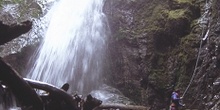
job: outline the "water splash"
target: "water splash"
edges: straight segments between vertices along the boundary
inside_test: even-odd
[[[105,84],[101,85],[99,89],[95,90],[94,90],[90,93],[92,96],[98,98],[96,99],[102,100],[102,103],[105,104],[120,104],[131,105],[135,105],[135,103],[125,96],[117,89],[112,87]]]
[[[38,80],[52,84],[61,87],[64,83],[68,82],[71,86],[70,88],[71,92],[76,91],[83,93],[87,93],[98,86],[100,84],[103,65],[103,60],[105,56],[106,41],[107,37],[106,32],[106,25],[103,23],[106,19],[104,14],[102,10],[104,0],[61,0],[56,3],[51,10],[53,14],[52,15],[44,40],[37,54],[37,59],[29,73],[27,77],[36,80]]]
[[[0,110],[21,110],[21,108],[17,107],[17,103],[15,97],[10,89],[11,88],[9,88],[6,86],[2,84],[0,84]]]

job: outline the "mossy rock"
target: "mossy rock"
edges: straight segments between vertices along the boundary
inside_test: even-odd
[[[171,9],[171,10],[182,9],[190,9],[193,13],[194,16],[199,17],[200,13],[200,9],[198,3],[195,3],[199,1],[194,0],[171,0],[170,4],[169,2],[170,5],[169,5]]]
[[[186,35],[190,32],[190,25],[192,21],[192,16],[191,18],[192,12],[191,14],[190,10],[186,9],[176,9],[178,10],[174,10],[166,11],[166,12],[168,15],[167,21],[165,27],[168,33],[170,33],[172,35],[176,35],[178,37],[182,37]]]
[[[185,9],[176,9],[178,10],[174,10],[168,11],[168,19],[182,19],[180,18],[186,19],[190,16],[188,16],[189,11]]]
[[[0,0],[0,5],[2,6],[4,4],[17,4],[22,3],[23,0]]]
[[[181,4],[185,3],[188,4],[192,4],[193,0],[175,0],[177,3]]]
[[[40,4],[40,3],[36,1],[24,0],[0,0],[0,10],[2,11],[1,13],[2,19],[0,20],[3,20],[5,22],[21,22],[28,19],[31,19],[40,17],[43,13],[42,4]],[[3,7],[9,5],[13,6],[13,8],[11,10],[7,11],[3,10]],[[11,19],[12,19],[12,21],[7,21]]]
[[[168,87],[169,87],[171,79],[170,75],[166,72],[162,70],[161,71],[157,70],[152,70],[151,74],[149,76],[149,80],[151,84],[155,86],[155,88],[159,90],[166,89]]]

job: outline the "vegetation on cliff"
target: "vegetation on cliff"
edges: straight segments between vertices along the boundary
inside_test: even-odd
[[[179,88],[183,93],[187,86],[194,71],[201,39],[207,31],[204,31],[199,18],[204,14],[205,1],[203,0],[198,1],[194,0],[168,0],[162,2],[158,0],[149,1],[147,0],[139,0],[127,2],[122,0],[113,2],[112,0],[106,7],[111,7],[111,10],[105,9],[108,16],[112,32],[112,41],[110,44],[110,49],[113,50],[110,59],[113,59],[112,68],[111,68],[113,76],[110,78],[115,78],[119,81],[109,82],[117,87],[123,85],[126,89],[122,88],[123,93],[133,99],[139,104],[144,104],[152,107],[152,109],[161,109],[169,106],[169,100],[171,92],[174,88]],[[198,103],[197,102],[192,104],[199,97],[191,97],[195,95],[193,90],[189,88],[184,101],[192,108],[199,108]],[[198,61],[198,67],[202,66],[202,60],[201,57]],[[192,88],[196,86],[193,82]],[[202,46],[206,45],[204,41]],[[141,84],[137,83],[141,80]],[[200,71],[196,71],[197,74]],[[125,76],[127,80],[124,80]]]

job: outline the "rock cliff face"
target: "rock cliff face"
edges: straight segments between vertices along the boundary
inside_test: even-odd
[[[208,109],[212,108],[216,110],[219,106],[219,80],[219,60],[219,19],[219,6],[217,0],[165,0],[162,2],[159,0],[113,0],[107,0],[105,6],[105,12],[108,17],[111,30],[111,35],[109,45],[109,53],[110,65],[108,69],[109,74],[106,79],[111,79],[107,82],[119,89],[127,96],[132,99],[138,104],[149,106],[154,110],[168,108],[170,101],[170,96],[173,89],[178,88],[184,93],[184,103],[186,103],[186,108]],[[186,89],[190,82],[192,77],[192,82],[187,90]]]

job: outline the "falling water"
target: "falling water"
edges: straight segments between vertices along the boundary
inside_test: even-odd
[[[101,80],[101,76],[103,67],[103,61],[105,56],[106,40],[106,24],[103,24],[106,20],[105,16],[102,10],[104,2],[103,0],[61,0],[51,9],[52,15],[49,25],[42,44],[40,48],[37,53],[37,57],[36,61],[34,65],[27,76],[29,78],[45,82],[61,87],[66,82],[70,84],[70,92],[74,92],[87,93],[99,86]]]

